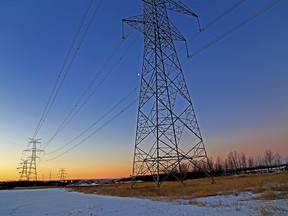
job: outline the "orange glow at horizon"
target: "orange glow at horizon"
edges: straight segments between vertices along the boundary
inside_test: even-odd
[[[63,157],[51,162],[42,162],[37,166],[38,176],[38,180],[49,180],[51,175],[51,179],[55,180],[59,179],[58,173],[60,168],[65,168],[67,173],[66,179],[96,179],[117,178],[130,177],[132,170],[132,157],[131,152],[121,152],[116,149],[117,154],[110,155],[113,160],[107,160],[107,155],[109,155],[109,149],[100,150],[101,154],[98,154],[91,150],[80,154],[76,151],[66,155]],[[265,150],[270,149],[272,152],[280,154],[284,160],[288,158],[288,154],[286,133],[282,133],[285,131],[277,131],[279,132],[265,133],[264,132],[258,133],[255,132],[245,136],[237,136],[233,135],[219,138],[214,137],[205,139],[205,145],[209,158],[212,157],[214,161],[219,157],[225,159],[230,151],[242,152],[247,156],[257,157],[263,155]],[[18,159],[19,155],[14,155],[13,157],[9,157],[9,155],[0,155],[5,163],[0,163],[0,181],[15,181],[19,180],[21,170],[16,168],[20,166]]]
[[[93,169],[91,167],[86,169],[83,166],[82,169],[74,169],[72,165],[71,167],[66,167],[65,169],[67,173],[66,180],[73,179],[97,179],[118,178],[122,178],[129,177],[131,174],[131,167],[126,166],[128,167],[121,169],[115,169],[111,168],[111,169],[103,167],[101,168],[95,166]],[[2,166],[1,168],[1,172],[0,181],[18,181],[20,176],[21,175],[17,172],[21,170],[15,170],[14,168],[6,167],[4,170]],[[57,180],[59,179],[58,172],[59,174],[59,169],[52,169],[48,168],[44,171],[43,167],[39,167],[38,170],[37,176],[38,180],[50,180],[50,171],[47,172],[47,170],[54,170],[52,171],[51,172],[51,180]]]

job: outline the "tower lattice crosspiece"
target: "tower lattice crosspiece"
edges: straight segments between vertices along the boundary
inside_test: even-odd
[[[214,181],[210,174],[210,166],[206,151],[188,90],[174,44],[174,40],[187,42],[178,29],[173,25],[168,16],[168,10],[186,14],[198,18],[196,14],[179,0],[143,0],[145,14],[122,20],[126,23],[144,34],[144,51],[139,103],[134,155],[132,178],[132,186],[143,176],[152,176],[155,182],[157,187],[172,176],[183,182],[187,173],[196,167],[203,170]]]

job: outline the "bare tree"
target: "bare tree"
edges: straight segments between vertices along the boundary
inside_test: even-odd
[[[223,172],[223,164],[222,159],[218,156],[215,163],[214,167],[216,167],[214,169],[218,172]]]
[[[240,168],[241,167],[244,171],[247,167],[247,159],[246,155],[242,152],[241,154],[238,154]]]
[[[224,166],[225,172],[228,172],[230,168],[229,165],[228,159],[225,159],[224,162]]]
[[[194,169],[193,171],[197,172],[201,171],[199,172],[206,171],[210,171],[210,167],[209,167],[210,165],[212,170],[213,166],[213,161],[212,157],[208,158],[207,159],[207,163],[205,160],[195,161],[194,164]]]
[[[259,156],[259,155],[255,157],[249,156],[248,158],[243,152],[239,153],[236,151],[230,151],[226,158],[224,159],[223,159],[218,156],[214,164],[213,169],[217,172],[226,172],[233,171],[237,172],[238,175],[241,169],[242,170],[246,171],[249,167],[250,170],[255,169],[262,169],[266,167],[270,170],[271,170],[273,166],[277,166],[286,164],[288,168],[288,155],[285,159],[278,153],[274,153],[269,149],[264,152],[263,156]],[[212,159],[211,157],[210,162],[212,165]]]
[[[275,153],[274,158],[274,164],[279,166],[280,165],[282,164],[282,159],[279,153],[277,153],[279,152]]]
[[[264,166],[264,161],[263,163],[264,159],[260,156],[258,155],[256,158],[255,162],[255,166],[257,167]]]
[[[227,158],[228,160],[229,168],[232,170],[237,170],[239,168],[238,159],[238,155],[237,151],[232,152],[232,151],[228,154]]]
[[[248,159],[248,166],[250,169],[255,167],[255,161],[253,157],[251,155]]]
[[[271,167],[273,165],[275,156],[273,152],[269,149],[265,151],[264,154],[264,162],[267,167]]]

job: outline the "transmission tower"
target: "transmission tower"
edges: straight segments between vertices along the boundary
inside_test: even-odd
[[[28,160],[22,160],[21,164],[20,162],[21,166],[21,167],[16,168],[18,169],[22,169],[22,171],[18,172],[21,174],[19,180],[22,181],[29,181],[28,168]]]
[[[37,181],[37,159],[40,158],[36,155],[41,152],[45,152],[42,150],[37,148],[37,144],[40,144],[40,140],[42,139],[31,139],[30,137],[30,142],[28,143],[32,144],[32,147],[28,149],[24,150],[27,152],[31,152],[31,156],[28,157],[28,159],[30,162],[28,176],[29,174],[29,180],[34,179],[32,180]]]
[[[59,175],[60,181],[64,181],[67,174],[66,171],[66,169],[60,169],[58,175],[57,173],[58,177]]]
[[[139,102],[134,154],[132,177],[132,187],[140,177],[152,175],[157,187],[171,177],[173,177],[183,182],[186,176],[187,172],[193,168],[200,168],[214,181],[210,174],[210,167],[209,162],[195,114],[175,47],[174,40],[187,42],[179,30],[174,26],[168,16],[168,10],[173,11],[192,16],[197,18],[199,24],[198,16],[190,9],[179,0],[143,0],[144,8],[144,14],[126,19],[122,21],[144,34],[144,51]]]

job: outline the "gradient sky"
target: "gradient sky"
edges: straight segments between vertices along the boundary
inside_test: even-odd
[[[284,159],[288,154],[288,1],[283,1],[197,55],[183,65],[183,69],[208,154],[214,158],[219,155],[224,157],[232,150],[243,152],[248,156],[261,155],[267,149],[280,153]],[[88,1],[70,0],[2,0],[0,4],[0,160],[0,180],[15,180],[19,178],[17,169],[23,152],[35,131],[64,58]],[[66,144],[102,116],[132,90],[139,85],[143,51],[143,36],[134,30],[124,42],[100,75],[100,79],[110,74],[83,108],[67,126],[46,148],[38,167],[38,179],[48,179],[50,171],[53,179],[58,178],[57,173],[60,168],[66,168],[69,178],[91,178],[122,177],[131,175],[137,113],[137,102],[132,106],[84,142],[60,157],[52,159],[68,150],[88,135],[55,153],[52,152]],[[37,137],[42,139],[42,144],[46,143],[53,135],[65,117],[72,108],[90,79],[101,67],[121,37],[122,31],[121,19],[142,14],[142,0],[104,0],[88,33],[83,42],[59,93]],[[202,33],[194,40],[189,43],[189,53],[194,52],[271,1],[265,0],[245,1],[225,17]],[[238,1],[226,0],[215,1],[211,0],[182,0],[185,4],[191,8],[199,15],[202,26],[206,25]],[[170,12],[171,18],[187,39],[197,32],[197,24],[194,18]],[[139,96],[138,90],[93,128],[90,132],[99,128]],[[185,62],[185,51],[179,53],[180,60]],[[183,44],[177,41],[176,45],[179,50]],[[100,1],[93,2],[93,10]],[[125,32],[129,32],[129,27],[125,25]],[[92,16],[91,10],[88,19]]]

